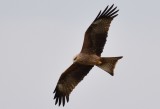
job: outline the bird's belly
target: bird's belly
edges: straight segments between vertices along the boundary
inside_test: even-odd
[[[97,65],[101,63],[100,61],[100,57],[99,57],[96,55],[84,55],[78,60],[78,64],[79,63],[87,65]]]

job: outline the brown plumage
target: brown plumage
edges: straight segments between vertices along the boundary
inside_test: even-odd
[[[99,13],[91,25],[90,25],[85,34],[84,41],[81,51],[74,59],[74,61],[72,65],[65,71],[64,72],[60,77],[56,87],[54,91],[55,95],[54,97],[55,101],[55,104],[59,103],[59,107],[62,103],[64,107],[66,100],[68,103],[69,99],[69,96],[72,91],[79,82],[87,75],[94,65],[95,65],[100,68],[112,75],[114,74],[114,69],[117,61],[123,57],[119,56],[121,57],[101,57],[101,53],[103,52],[104,44],[105,46],[107,36],[111,21],[119,14],[116,13],[120,10],[117,10],[117,7],[113,8],[114,6],[113,4],[111,7],[107,6],[103,12],[100,11]]]
[[[107,6],[105,10],[101,13],[101,10],[99,13],[91,25],[90,25],[85,34],[83,46],[81,52],[84,53],[82,52],[97,54],[99,56],[100,56],[103,50],[106,40],[107,34],[108,36],[108,32],[110,25],[111,21],[119,14],[115,14],[120,10],[116,10],[117,8],[118,7],[113,8],[114,5],[110,6],[112,7]]]

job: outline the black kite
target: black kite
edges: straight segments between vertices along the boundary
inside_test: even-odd
[[[106,43],[106,39],[108,35],[108,31],[110,26],[111,21],[118,15],[117,13],[119,10],[118,11],[116,6],[115,8],[113,4],[110,8],[108,5],[102,13],[101,10],[93,22],[89,27],[85,33],[84,41],[83,46],[80,53],[74,58],[74,62],[73,63],[60,77],[56,87],[54,91],[55,94],[54,99],[56,100],[55,103],[55,104],[59,103],[59,107],[61,104],[65,105],[65,101],[69,102],[69,96],[72,91],[79,82],[87,75],[94,65],[95,65],[107,72],[113,76],[114,72],[114,68],[115,66],[117,61],[122,58],[122,56],[118,57],[101,57],[101,54],[103,50],[105,43]]]

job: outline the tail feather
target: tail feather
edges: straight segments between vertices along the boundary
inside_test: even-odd
[[[120,57],[102,57],[101,60],[102,64],[98,65],[97,66],[103,70],[107,72],[111,75],[113,76],[114,74],[114,69],[116,64],[118,60],[122,58],[122,56],[118,56]]]

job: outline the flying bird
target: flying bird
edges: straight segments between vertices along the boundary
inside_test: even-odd
[[[114,69],[117,61],[122,58],[122,56],[116,57],[101,57],[101,54],[103,51],[104,46],[106,42],[106,39],[108,35],[108,31],[112,20],[118,15],[117,13],[119,10],[114,5],[110,6],[107,6],[103,12],[100,11],[95,19],[86,31],[85,33],[84,40],[82,48],[80,52],[73,60],[73,64],[61,74],[61,75],[54,91],[55,95],[54,96],[55,101],[55,105],[58,103],[60,107],[61,103],[64,107],[66,101],[67,103],[69,100],[69,96],[72,91],[77,85],[89,72],[94,66],[96,66],[102,69],[107,72],[111,75],[113,76],[114,74]]]

